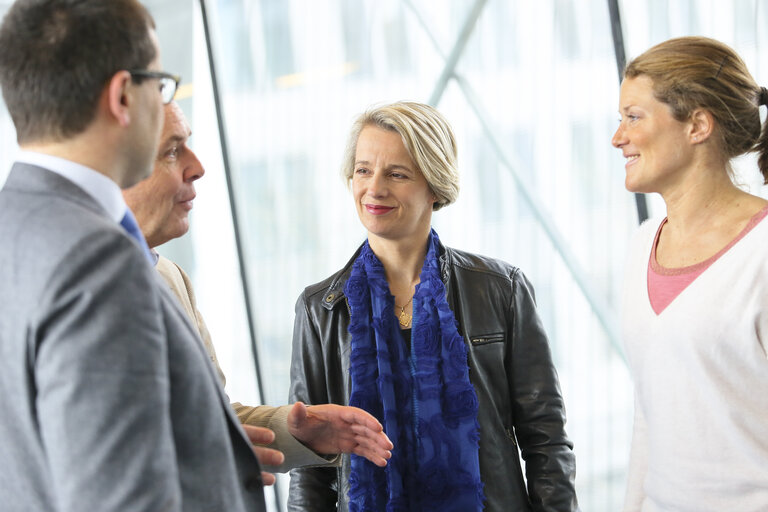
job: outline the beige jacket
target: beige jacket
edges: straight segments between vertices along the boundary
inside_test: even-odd
[[[291,406],[274,407],[265,405],[254,407],[235,402],[231,404],[242,424],[270,428],[275,434],[275,441],[270,447],[281,451],[285,456],[285,461],[280,467],[266,466],[266,470],[274,472],[286,472],[295,467],[325,465],[333,464],[339,460],[339,455],[330,460],[317,454],[297,440],[289,433],[287,425],[287,416]],[[178,265],[161,255],[155,267],[176,297],[199,334],[223,387],[225,386],[226,380],[218,362],[209,332],[202,316],[198,310],[190,278]]]

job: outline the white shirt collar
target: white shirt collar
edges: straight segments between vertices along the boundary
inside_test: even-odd
[[[68,160],[50,155],[36,152],[21,150],[18,155],[16,161],[42,167],[63,177],[74,183],[81,188],[104,208],[111,219],[119,223],[125,214],[127,207],[119,187],[115,182],[102,174],[90,168]]]

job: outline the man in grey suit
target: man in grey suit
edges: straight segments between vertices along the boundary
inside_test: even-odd
[[[179,266],[156,252],[154,248],[187,233],[189,226],[189,214],[196,196],[195,182],[205,174],[204,168],[188,144],[191,131],[184,114],[176,101],[164,106],[164,120],[153,170],[151,176],[122,192],[126,202],[133,213],[152,251],[155,267],[177,298],[203,342],[223,386],[226,380],[219,366],[213,343],[204,320],[197,308],[195,296],[189,277]],[[375,418],[361,409],[333,404],[325,404],[306,407],[300,403],[278,407],[264,406],[249,406],[234,402],[232,406],[243,426],[267,427],[274,432],[274,441],[269,445],[285,454],[285,463],[268,469],[283,472],[302,465],[323,465],[338,462],[339,457],[332,459],[322,457],[317,454],[355,453],[380,466],[385,465],[392,446]],[[267,443],[273,435],[266,431],[264,439]]]
[[[179,79],[161,70],[153,19],[137,0],[19,0],[9,9],[0,29],[0,84],[22,151],[0,194],[0,502],[4,511],[240,511],[265,509],[259,463],[218,382],[205,350],[177,302],[151,266],[149,250],[119,192],[149,175],[162,125],[162,105],[171,100]]]

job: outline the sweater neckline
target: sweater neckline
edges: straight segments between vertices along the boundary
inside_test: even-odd
[[[745,226],[734,239],[733,239],[716,253],[705,260],[691,265],[680,267],[665,267],[658,263],[656,255],[656,250],[661,232],[663,227],[667,222],[667,216],[662,221],[657,230],[652,243],[649,263],[652,271],[657,274],[666,276],[681,275],[703,272],[742,239],[768,215],[768,204],[762,208],[762,209],[752,216]]]

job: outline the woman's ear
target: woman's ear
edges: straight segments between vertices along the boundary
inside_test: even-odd
[[[715,124],[713,115],[707,109],[698,108],[693,111],[690,117],[689,139],[691,143],[696,144],[706,141],[713,133]]]

